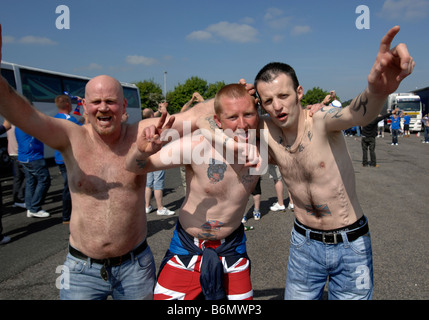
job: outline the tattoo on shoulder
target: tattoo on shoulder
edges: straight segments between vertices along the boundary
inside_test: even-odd
[[[210,127],[214,132],[214,130],[219,128],[216,123],[213,116],[209,116],[205,118],[208,122],[210,126]]]
[[[145,160],[136,159],[137,165],[140,169],[144,169],[147,163],[147,162],[146,158]]]
[[[359,112],[360,109],[363,109],[363,115],[365,115],[367,111],[368,97],[364,98],[362,93],[361,93],[352,104],[350,108],[354,111]]]
[[[329,108],[322,107],[321,112],[325,112],[324,119],[329,115],[332,117],[330,118],[339,118],[343,115],[342,113],[342,109],[338,108],[333,108],[327,109]]]
[[[208,166],[207,173],[210,183],[214,184],[223,180],[224,176],[224,174],[227,168],[227,164],[224,162],[216,161],[215,159],[211,158]]]

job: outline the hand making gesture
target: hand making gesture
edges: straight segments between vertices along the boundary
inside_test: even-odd
[[[167,112],[163,112],[158,122],[157,126],[153,125],[144,128],[142,135],[137,138],[137,149],[142,153],[153,154],[160,150],[163,145],[168,142],[161,138],[162,134],[166,130],[171,128],[175,120],[174,116],[170,117],[167,123],[165,123],[167,116]]]
[[[368,77],[368,88],[372,94],[386,95],[395,92],[402,80],[412,73],[415,63],[409,53],[406,45],[402,43],[391,49],[391,44],[394,38],[401,28],[399,26],[395,26],[387,32],[381,41],[380,48],[375,62]]]

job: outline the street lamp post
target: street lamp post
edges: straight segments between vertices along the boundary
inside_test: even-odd
[[[166,99],[167,90],[166,89],[167,75],[167,71],[164,71],[164,98]]]

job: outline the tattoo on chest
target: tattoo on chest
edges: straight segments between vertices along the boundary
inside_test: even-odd
[[[305,147],[303,143],[300,143],[294,150],[290,149],[293,147],[290,145],[283,145],[283,139],[280,135],[279,139],[278,144],[282,146],[287,152],[291,153],[295,153],[296,151],[301,152],[305,149]],[[312,137],[312,136],[311,132],[308,132],[308,137],[310,142]]]
[[[210,159],[210,163],[208,166],[207,173],[210,183],[214,184],[223,180],[225,171],[226,171],[227,167],[226,163],[218,161],[212,158]]]

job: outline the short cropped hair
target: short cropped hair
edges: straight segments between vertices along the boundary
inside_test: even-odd
[[[73,103],[71,102],[71,98],[67,95],[58,95],[57,97],[56,95],[55,102],[56,106],[60,109],[65,109],[67,103],[69,104]]]
[[[230,84],[225,86],[217,92],[217,93],[214,100],[214,105],[215,113],[219,116],[222,111],[222,107],[220,101],[222,97],[232,98],[235,99],[244,97],[248,96],[250,99],[250,96],[247,90],[243,85],[239,84]]]

